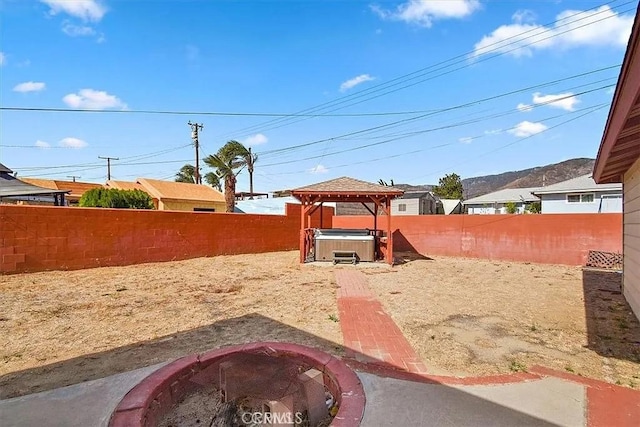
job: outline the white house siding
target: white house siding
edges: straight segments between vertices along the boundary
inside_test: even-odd
[[[420,199],[416,198],[414,199],[398,199],[392,200],[391,208],[392,216],[399,215],[420,215]],[[407,210],[401,211],[399,209],[399,205],[404,204]]]
[[[623,242],[624,264],[623,289],[624,295],[631,307],[637,317],[640,318],[640,159],[634,163],[634,164],[624,176],[623,185],[624,199]]]
[[[579,202],[571,203],[567,202],[567,194],[540,194],[541,202],[541,211],[543,214],[574,213],[609,213],[613,212],[622,213],[622,193],[618,191],[612,192],[598,192],[576,193],[568,193],[571,194],[594,194],[594,201],[585,203]],[[618,196],[617,198],[612,196]]]

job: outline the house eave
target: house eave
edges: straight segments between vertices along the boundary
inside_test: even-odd
[[[594,168],[593,177],[597,184],[622,182],[624,174],[640,157],[640,51],[640,4],[638,6],[632,30],[606,123]]]

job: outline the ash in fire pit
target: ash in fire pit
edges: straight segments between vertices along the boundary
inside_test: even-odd
[[[189,387],[191,392],[167,413],[158,425],[163,427],[202,426],[248,426],[271,425],[320,427],[329,425],[332,418],[334,399],[325,386],[323,373],[299,362],[288,358],[246,353],[232,355],[208,367],[191,378]]]

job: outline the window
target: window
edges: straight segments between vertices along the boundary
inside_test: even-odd
[[[594,202],[594,194],[584,194],[582,195],[581,196],[581,202],[584,203],[590,203]]]
[[[593,203],[595,199],[594,194],[592,193],[587,193],[585,194],[571,194],[567,195],[567,202],[570,203]]]
[[[406,212],[406,204],[404,203],[400,203],[402,204],[398,204],[398,211],[401,212]]]
[[[567,202],[570,203],[579,203],[580,201],[580,195],[568,195],[567,198]]]

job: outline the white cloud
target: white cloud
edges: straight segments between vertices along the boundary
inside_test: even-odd
[[[83,25],[75,25],[69,22],[65,22],[62,27],[62,31],[66,34],[72,37],[79,37],[92,36],[96,34],[95,29],[89,26]]]
[[[114,108],[125,110],[127,106],[124,102],[115,96],[111,95],[104,91],[99,91],[92,89],[82,89],[76,94],[69,94],[63,97],[63,101],[70,107],[78,109],[83,109],[96,110]]]
[[[492,130],[488,130],[484,131],[484,134],[487,135],[496,135],[501,133],[504,131],[501,129],[494,129]]]
[[[384,9],[379,6],[375,5],[370,6],[371,10],[381,18],[389,20],[400,21],[425,27],[431,27],[434,20],[441,19],[463,18],[471,14],[480,8],[480,0],[449,0],[445,1],[421,0],[409,0],[398,6],[393,10]]]
[[[4,53],[2,52],[0,52],[0,66],[1,66],[5,65],[6,61],[6,58]]]
[[[35,144],[35,146],[43,149],[47,149],[51,147],[51,145],[45,141],[37,140]]]
[[[89,144],[83,140],[76,138],[72,137],[68,137],[63,139],[60,141],[60,146],[68,148],[79,149],[86,147]]]
[[[539,93],[533,93],[533,102],[536,104],[545,104],[549,106],[549,107],[563,109],[567,111],[575,111],[575,105],[580,102],[578,98],[571,93],[566,93],[543,95]]]
[[[523,121],[518,124],[513,128],[508,130],[508,132],[518,137],[528,137],[539,133],[545,131],[548,127],[542,123],[536,122]]]
[[[268,139],[264,134],[258,133],[247,138],[243,141],[245,145],[252,146],[264,144],[268,142]]]
[[[375,80],[376,79],[368,74],[362,74],[360,75],[355,77],[344,82],[340,85],[340,91],[343,92],[356,86],[362,83]]]
[[[530,10],[517,10],[512,16],[513,21],[517,23],[530,23],[535,22],[536,18],[536,16],[534,12]]]
[[[100,21],[107,11],[107,9],[99,0],[39,0],[43,3],[47,4],[50,8],[50,13],[53,15],[60,13],[65,13],[69,15],[80,19],[84,21],[91,21],[96,22]]]
[[[598,9],[587,11],[566,10],[557,15],[556,22],[552,28],[532,23],[529,17],[524,17],[516,13],[513,17],[514,23],[500,26],[490,34],[483,37],[474,47],[474,58],[484,54],[503,52],[514,57],[531,56],[535,50],[540,50],[552,48],[566,49],[584,46],[610,46],[624,48],[628,42],[634,18],[633,14],[622,15],[615,12],[608,6],[602,6]]]
[[[30,81],[28,82],[24,82],[17,85],[13,88],[13,91],[18,92],[24,93],[31,92],[37,92],[45,89],[46,86],[44,82],[36,82]]]
[[[472,137],[463,137],[458,139],[460,143],[468,144],[472,142],[474,138]]]
[[[522,112],[527,112],[532,110],[533,108],[533,106],[528,104],[520,103],[517,105],[517,109]]]
[[[322,164],[318,164],[318,165],[310,169],[309,172],[312,174],[323,174],[328,172],[328,169],[324,166]]]

